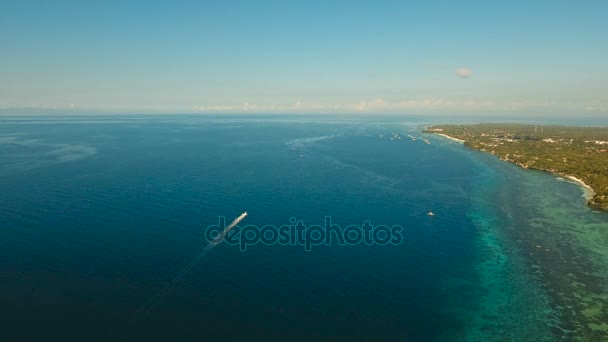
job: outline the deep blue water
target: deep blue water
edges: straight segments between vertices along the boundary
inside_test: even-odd
[[[186,339],[313,339],[466,340],[516,338],[556,338],[555,302],[524,251],[507,227],[530,216],[512,192],[526,182],[543,183],[543,191],[564,194],[557,206],[569,207],[602,226],[607,218],[585,207],[576,185],[555,181],[552,175],[529,173],[439,137],[429,136],[430,144],[409,139],[406,134],[422,137],[420,119],[388,121],[253,118],[167,117],[107,118],[5,120],[0,127],[0,318],[3,322],[0,337],[11,338],[80,340],[145,338],[149,340]],[[322,224],[326,215],[341,226],[364,223],[404,226],[404,241],[398,245],[314,246],[309,253],[301,246],[253,245],[245,253],[235,246],[219,244],[189,271],[180,282],[150,308],[146,307],[205,246],[204,229],[223,215],[229,220],[246,211],[250,214],[243,223],[283,225],[293,216],[309,224]],[[396,132],[402,139],[388,139]]]

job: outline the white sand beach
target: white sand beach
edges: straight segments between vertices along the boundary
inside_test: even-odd
[[[594,190],[589,186],[582,180],[576,177],[572,176],[564,176],[568,179],[576,183],[582,187],[585,191],[585,197],[588,199],[592,198],[595,194]]]
[[[449,136],[445,134],[439,133],[434,133],[440,136],[442,136],[449,139],[460,143],[464,143],[464,140],[459,139]]]

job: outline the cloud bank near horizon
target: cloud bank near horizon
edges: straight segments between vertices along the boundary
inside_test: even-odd
[[[391,100],[382,98],[371,99],[338,104],[309,102],[298,100],[290,104],[255,103],[247,101],[229,104],[205,104],[190,106],[186,105],[164,106],[127,106],[115,105],[81,106],[73,104],[46,106],[41,105],[18,107],[0,106],[0,114],[57,113],[112,113],[116,114],[179,113],[195,113],[218,114],[224,113],[289,114],[397,114],[443,114],[447,113],[464,114],[483,114],[504,113],[523,114],[531,112],[550,115],[557,113],[577,113],[590,115],[608,113],[608,101],[592,101],[581,104],[563,102],[539,101],[498,101],[483,99],[466,99],[458,100],[438,98]]]

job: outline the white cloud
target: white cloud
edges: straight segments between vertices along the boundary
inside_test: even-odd
[[[303,104],[301,100],[299,100],[295,102],[291,107],[291,109],[296,110],[303,108]]]
[[[382,98],[378,98],[351,103],[315,103],[299,100],[291,104],[287,103],[274,105],[270,104],[257,104],[246,102],[241,104],[225,105],[203,105],[195,107],[196,111],[217,113],[222,112],[299,113],[368,113],[399,112],[417,110],[425,111],[430,110],[467,110],[518,110],[555,108],[557,104],[546,102],[497,102],[485,99],[451,99],[437,98],[403,99],[389,101]]]
[[[590,112],[608,112],[608,100],[600,101],[602,100],[598,101],[594,101],[584,105],[584,110]]]
[[[388,105],[384,99],[380,98],[370,101],[363,101],[352,105],[352,108],[357,111],[366,111],[376,109],[385,109]]]
[[[467,78],[471,77],[473,73],[472,69],[464,68],[459,68],[455,70],[456,75],[461,78]]]

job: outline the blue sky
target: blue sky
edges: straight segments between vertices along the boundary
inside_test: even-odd
[[[17,107],[37,110],[125,112],[168,112],[368,113],[547,114],[608,115],[608,1],[306,1],[22,1],[0,1],[0,109],[7,113]]]

